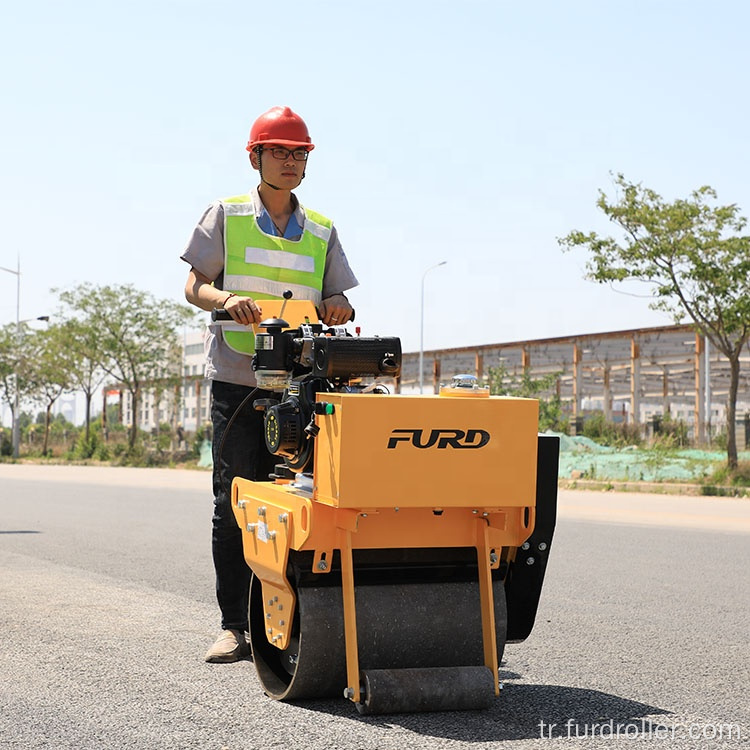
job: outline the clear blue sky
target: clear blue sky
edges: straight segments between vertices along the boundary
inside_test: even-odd
[[[287,104],[305,117],[316,145],[299,196],[303,203],[333,217],[361,287],[351,294],[364,334],[401,335],[406,352],[419,348],[420,285],[424,269],[444,259],[449,263],[426,277],[425,349],[669,324],[669,317],[649,310],[647,302],[583,280],[584,254],[562,253],[555,239],[574,228],[608,230],[594,205],[598,188],[611,188],[610,171],[622,172],[673,200],[706,183],[750,214],[747,74],[750,69],[749,6],[739,1],[515,2],[496,0],[358,2],[333,0],[275,3],[178,0],[40,2],[15,4],[4,12],[0,64],[2,99],[2,236],[0,266],[14,268],[20,251],[22,272],[21,317],[54,312],[53,286],[69,288],[84,280],[99,284],[132,283],[161,297],[180,300],[188,267],[178,258],[200,214],[212,199],[241,192],[255,183],[244,148],[252,119],[272,105]],[[15,277],[0,272],[0,324],[15,320]]]

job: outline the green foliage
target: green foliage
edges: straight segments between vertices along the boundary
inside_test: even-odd
[[[36,384],[32,368],[35,358],[27,351],[25,338],[29,330],[27,324],[23,323],[18,327],[14,324],[10,324],[0,327],[0,395],[13,410],[17,391],[20,404],[35,393]]]
[[[189,455],[194,458],[200,458],[202,448],[205,441],[210,440],[206,436],[203,431],[197,431],[194,435],[193,440],[188,443],[190,450]]]
[[[583,425],[583,435],[600,444],[618,447],[629,445],[641,446],[642,442],[641,432],[638,425],[627,423],[616,423],[606,420],[603,412],[598,412],[585,418]]]
[[[728,442],[726,428],[715,435],[712,439],[714,446],[720,450],[726,450]]]
[[[666,436],[666,440],[655,440],[651,442],[650,449],[644,453],[644,466],[651,474],[655,475],[664,467],[668,464],[668,461],[674,457],[676,453],[676,448],[670,436]]]
[[[12,444],[11,431],[0,428],[0,456],[12,456]]]
[[[181,374],[177,330],[195,317],[194,309],[170,301],[158,300],[148,293],[129,285],[97,287],[85,282],[72,290],[61,292],[60,298],[65,310],[72,314],[80,326],[84,342],[82,346],[95,365],[122,384],[131,395],[133,412],[137,414],[143,387],[147,384],[158,390],[177,382]],[[135,419],[129,433],[129,453],[135,452],[138,432]]]
[[[107,354],[102,348],[100,331],[84,320],[70,318],[63,321],[60,327],[61,333],[65,341],[65,356],[69,379],[74,389],[80,391],[85,395],[86,413],[86,421],[89,425],[92,398],[107,376],[103,363],[107,361]]]
[[[716,346],[724,334],[746,334],[750,317],[750,237],[733,235],[745,228],[746,221],[736,205],[712,207],[708,202],[716,199],[716,192],[706,185],[693,192],[689,198],[667,203],[654,191],[626,180],[621,173],[613,180],[619,193],[617,201],[612,201],[600,190],[597,205],[623,233],[622,240],[574,231],[557,241],[566,249],[583,246],[592,253],[586,267],[588,279],[606,283],[635,279],[651,283],[655,300],[652,306],[670,312],[679,323],[686,313],[700,326],[717,334]]]
[[[653,437],[652,442],[656,447],[660,447],[668,449],[673,449],[688,446],[688,425],[682,420],[674,420],[668,412],[659,421],[658,431]]]
[[[101,442],[97,447],[94,453],[94,459],[104,462],[111,460],[111,453],[106,443]]]
[[[708,484],[701,485],[700,493],[704,496],[720,496],[724,497],[729,496],[736,496],[736,491],[730,488]]]
[[[15,330],[15,326],[7,325],[0,327],[0,396],[10,405],[14,403],[15,383],[15,379],[14,375],[16,367],[17,360],[16,356],[17,352]]]
[[[122,389],[130,394],[136,415],[143,390],[153,391],[157,400],[161,392],[178,384],[181,377],[181,350],[177,330],[194,319],[195,311],[188,306],[158,299],[131,286],[97,286],[85,283],[59,294],[61,305],[53,324],[42,330],[33,330],[25,324],[0,326],[0,396],[13,408],[17,395],[22,407],[40,403],[45,407],[38,417],[40,427],[32,424],[33,418],[22,411],[19,418],[22,451],[47,454],[53,449],[47,445],[51,440],[56,448],[78,458],[108,458],[116,447],[118,441],[104,442],[100,423],[89,423],[90,402],[107,377],[114,379]],[[66,391],[81,391],[86,396],[87,416],[86,434],[80,437],[77,428],[52,416],[54,402]],[[161,430],[147,445],[163,455],[171,445],[171,435]],[[116,411],[109,414],[108,433],[110,439],[126,431]],[[140,435],[136,422],[130,429],[128,438],[131,457],[136,456],[135,444]]]
[[[582,247],[588,250],[587,277],[597,282],[610,284],[631,280],[645,283],[652,292],[652,308],[669,312],[678,323],[687,315],[697,327],[730,360],[731,370],[726,424],[734,424],[739,373],[739,357],[750,336],[750,236],[740,234],[747,223],[736,205],[714,205],[716,194],[712,188],[705,186],[693,191],[689,198],[667,202],[657,193],[618,174],[614,179],[617,196],[613,201],[601,190],[596,205],[622,233],[620,239],[575,230],[557,240],[564,250]],[[727,448],[728,466],[737,466],[736,440],[730,430]]]
[[[117,458],[117,463],[122,466],[147,467],[160,465],[160,462],[152,451],[145,448],[143,444],[140,442],[132,447],[125,447],[119,454]]]
[[[72,438],[78,434],[79,429],[69,421],[61,414],[57,414],[50,419],[49,430],[50,439],[59,442],[65,441],[69,438]]]
[[[70,373],[69,351],[63,327],[57,324],[32,332],[25,336],[22,345],[23,356],[27,359],[26,374],[32,384],[37,398],[45,407],[42,455],[48,455],[49,436],[52,406],[62,394],[73,389]]]
[[[117,404],[109,404],[107,408],[107,431],[111,434],[120,434],[126,432],[127,428],[119,420],[119,412]],[[101,415],[99,415],[96,419],[91,422],[91,430],[103,431]]]
[[[712,487],[716,488],[716,485],[728,485],[732,487],[743,488],[750,487],[750,461],[740,461],[735,469],[731,469],[726,466],[719,467],[712,473],[706,477],[706,487]],[[713,493],[703,493],[707,495]]]
[[[8,324],[0,327],[0,388],[2,388],[2,396],[10,403],[12,399],[12,382],[16,364],[15,329],[14,325]]]
[[[87,438],[84,431],[82,431],[69,455],[69,457],[75,460],[82,460],[93,459],[101,461],[108,461],[112,455],[107,445],[103,440],[100,432],[90,431],[89,435]]]
[[[172,439],[172,433],[171,426],[166,423],[161,423],[158,428],[152,436],[152,445],[160,452],[165,452],[171,447]]]
[[[34,423],[33,415],[29,412],[21,411],[19,418],[19,428],[22,434],[27,431]]]
[[[539,400],[539,431],[551,431],[564,432],[567,428],[567,424],[559,396],[553,392],[560,373],[552,373],[539,377],[533,377],[528,371],[524,371],[520,376],[510,374],[502,362],[498,367],[489,367],[488,380],[491,394],[537,399]]]

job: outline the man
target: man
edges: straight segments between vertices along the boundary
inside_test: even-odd
[[[243,556],[241,534],[230,505],[231,482],[235,476],[264,481],[279,459],[267,452],[263,435],[263,414],[252,409],[254,399],[271,397],[270,393],[259,390],[237,416],[219,454],[227,424],[256,383],[250,359],[254,350],[254,337],[248,326],[262,321],[263,299],[278,299],[290,288],[295,298],[315,301],[322,321],[328,325],[342,325],[352,317],[352,309],[343,292],[358,285],[330,219],[302,207],[292,192],[303,180],[309,154],[314,148],[304,121],[288,107],[273,107],[254,122],[247,147],[252,168],[259,172],[260,185],[248,194],[213,202],[198,223],[181,258],[191,265],[184,293],[188,301],[205,311],[224,307],[237,325],[230,328],[209,325],[206,341],[206,377],[212,380],[213,468],[214,511],[212,541],[217,597],[222,616],[221,633],[204,658],[209,662],[232,662],[248,656],[248,601],[250,573]]]

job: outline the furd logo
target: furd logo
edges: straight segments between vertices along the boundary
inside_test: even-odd
[[[486,430],[476,429],[461,430],[457,429],[433,429],[429,430],[417,429],[393,429],[386,448],[393,449],[400,445],[410,445],[418,449],[427,449],[431,448],[442,449],[452,448],[457,449],[478,449],[487,445],[490,440],[490,435]]]

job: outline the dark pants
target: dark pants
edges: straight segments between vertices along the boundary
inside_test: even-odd
[[[253,410],[253,401],[257,398],[269,398],[273,394],[259,390],[249,399],[233,422],[222,444],[228,423],[243,400],[253,388],[213,380],[212,386],[213,458],[213,477],[214,507],[212,541],[213,557],[216,575],[216,593],[222,617],[221,628],[248,631],[248,604],[250,572],[244,558],[241,532],[231,508],[231,484],[235,476],[253,480],[266,481],[274,466],[281,458],[268,453],[263,434],[263,413]]]

